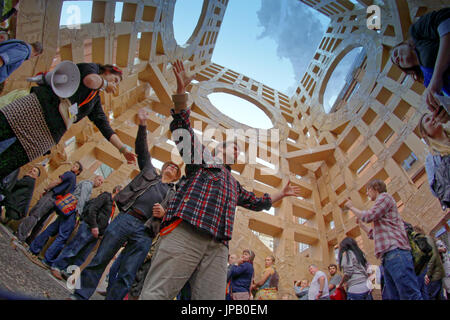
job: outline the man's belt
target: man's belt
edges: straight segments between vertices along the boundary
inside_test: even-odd
[[[126,213],[136,218],[145,223],[148,219],[146,218],[144,214],[139,211],[135,209],[131,209],[126,212]]]

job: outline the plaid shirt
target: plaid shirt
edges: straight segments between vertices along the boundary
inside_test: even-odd
[[[223,164],[218,164],[206,148],[201,144],[190,126],[190,110],[184,110],[177,114],[171,109],[173,120],[169,128],[174,134],[174,139],[186,165],[186,174],[177,185],[177,192],[170,202],[162,223],[162,228],[177,218],[180,218],[194,226],[210,234],[217,240],[225,243],[232,238],[233,226],[236,208],[238,205],[254,211],[268,210],[273,204],[269,193],[259,198],[253,193],[245,190],[232,175],[229,167]],[[183,134],[185,138],[190,138],[190,148],[183,148]],[[201,159],[201,163],[195,164],[194,159]],[[176,129],[184,129],[179,131]]]
[[[373,222],[374,226],[370,231],[368,237],[375,240],[375,254],[378,259],[382,258],[383,254],[394,249],[410,250],[409,241],[404,226],[403,220],[398,212],[396,203],[392,196],[387,193],[380,193],[376,199],[373,207],[369,210],[362,212],[362,221],[368,223]]]

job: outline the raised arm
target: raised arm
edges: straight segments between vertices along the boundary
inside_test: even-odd
[[[151,157],[150,153],[148,149],[147,134],[147,120],[149,119],[149,115],[147,111],[143,108],[138,111],[137,117],[138,115],[138,121],[139,127],[137,135],[135,142],[135,148],[137,155],[139,168],[142,170],[147,166],[153,166],[151,162]]]
[[[194,78],[193,76],[188,76],[184,68],[183,63],[178,59],[173,65],[173,69],[177,82],[177,90],[175,96],[174,94],[175,114],[187,109],[187,103],[186,99],[182,99],[182,96],[186,95],[186,88]]]
[[[177,82],[177,88],[176,93],[172,97],[174,104],[174,109],[170,111],[173,118],[172,122],[170,125],[170,129],[173,134],[173,139],[186,165],[197,164],[197,165],[209,163],[212,163],[212,157],[207,148],[205,148],[196,135],[193,130],[190,123],[190,111],[187,107],[187,101],[186,86],[192,81],[193,77],[187,76],[182,62],[178,60],[173,64],[173,69]]]
[[[382,195],[377,197],[374,205],[370,210],[362,211],[353,206],[352,200],[348,199],[345,206],[353,212],[362,222],[369,223],[379,219],[386,213],[386,209],[391,205],[389,197]]]
[[[440,103],[434,95],[439,95],[443,87],[444,81],[444,75],[448,70],[450,66],[450,30],[447,30],[447,33],[440,38],[440,41],[438,53],[434,69],[432,78],[424,94],[426,98],[427,106],[428,104],[429,109],[437,113],[439,109]]]

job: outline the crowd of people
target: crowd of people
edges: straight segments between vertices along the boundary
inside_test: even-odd
[[[244,189],[231,173],[230,164],[235,163],[240,152],[237,140],[222,142],[212,152],[199,142],[191,126],[186,89],[194,78],[187,74],[181,61],[172,63],[177,87],[172,101],[170,130],[184,163],[165,162],[160,170],[154,167],[147,140],[149,113],[144,109],[137,111],[138,130],[135,142],[135,154],[120,139],[111,126],[102,106],[99,92],[115,93],[122,78],[122,70],[113,65],[82,63],[76,65],[81,76],[78,90],[68,99],[75,114],[74,124],[87,116],[107,140],[117,148],[129,164],[138,164],[139,174],[125,186],[117,185],[110,191],[91,198],[93,191],[105,182],[101,175],[77,182],[84,166],[78,161],[45,188],[40,200],[28,211],[36,184],[43,168],[35,165],[19,180],[20,168],[47,153],[58,143],[71,124],[60,111],[63,101],[45,81],[20,94],[9,92],[0,109],[0,204],[2,208],[1,222],[5,224],[12,220],[20,221],[13,238],[29,259],[49,271],[56,279],[67,280],[71,274],[69,267],[86,265],[80,275],[80,287],[76,288],[69,299],[86,301],[94,294],[109,265],[107,290],[103,293],[108,300],[137,299],[183,299],[272,300],[279,299],[279,277],[274,255],[265,257],[263,274],[255,275],[254,263],[256,255],[252,249],[245,249],[240,256],[228,253],[237,205],[253,211],[269,210],[275,202],[287,197],[300,196],[299,188],[288,183],[277,193],[258,196]],[[388,300],[446,300],[449,293],[450,265],[449,254],[444,243],[434,239],[418,226],[412,226],[400,217],[395,199],[389,194],[385,182],[374,179],[367,184],[367,197],[375,203],[370,210],[360,210],[349,198],[344,207],[353,212],[361,229],[374,241],[375,255],[381,262],[377,275],[382,288],[382,298]],[[424,15],[410,27],[411,39],[393,47],[391,58],[393,63],[427,87],[424,98],[430,112],[423,115],[419,123],[420,132],[430,151],[426,161],[426,170],[432,194],[438,198],[444,210],[450,207],[450,147],[449,106],[445,99],[450,94],[450,7]],[[298,300],[373,300],[372,270],[363,251],[354,238],[346,237],[340,242],[336,263],[328,266],[329,277],[315,263],[308,266],[311,280],[294,281],[293,291]],[[8,77],[27,60],[42,55],[43,49],[39,42],[30,44],[20,40],[3,39],[0,43],[0,82],[3,86]],[[9,17],[18,10],[18,4],[5,15]],[[98,248],[87,264],[88,257],[98,242]],[[56,213],[56,220],[47,224],[52,213]],[[39,256],[47,245],[43,259]],[[50,237],[56,238],[48,245]]]

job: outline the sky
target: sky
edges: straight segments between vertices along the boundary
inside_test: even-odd
[[[228,4],[213,54],[212,61],[250,77],[290,96],[294,93],[310,62],[321,40],[330,19],[297,0],[230,0]],[[245,100],[226,94],[215,94],[210,96],[211,102],[225,114],[232,117],[238,121],[257,128],[267,128],[271,127],[269,118],[255,106]],[[188,40],[195,28],[202,9],[203,0],[177,0],[174,13],[174,35],[178,44],[183,45]],[[329,109],[340,91],[342,81],[331,81],[325,93],[325,109]],[[76,1],[81,13],[80,18],[82,23],[89,23],[92,6],[92,1]],[[74,1],[65,1],[61,19],[61,25],[71,24],[71,17],[76,16],[77,11],[70,11]],[[347,62],[343,60],[333,76],[345,77],[346,71],[343,67],[351,65],[351,54]],[[123,5],[119,1],[116,6],[116,16],[115,21],[119,21]],[[339,86],[334,85],[339,82]]]

